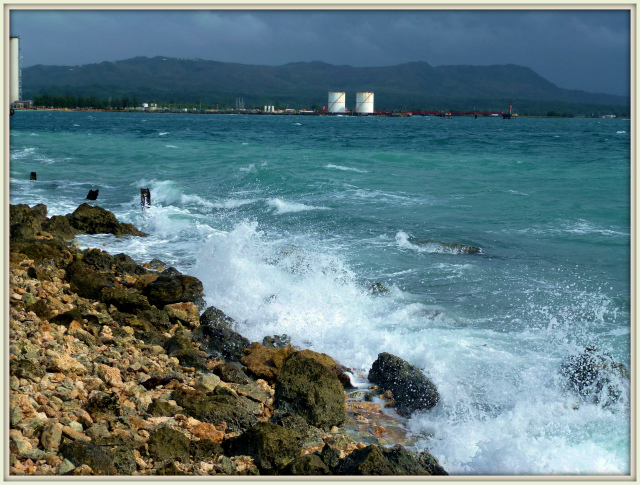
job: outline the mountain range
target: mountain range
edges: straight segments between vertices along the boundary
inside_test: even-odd
[[[382,67],[353,67],[345,65],[336,66],[322,62],[300,62],[277,66],[249,65],[198,59],[182,59],[158,56],[154,57],[136,57],[120,61],[73,66],[56,66],[38,65],[22,69],[23,100],[47,93],[61,95],[138,98],[141,102],[173,103],[233,106],[237,97],[243,98],[245,106],[275,105],[281,107],[299,108],[320,107],[326,105],[329,91],[346,92],[347,109],[354,108],[356,91],[373,91],[375,109],[438,109],[477,110],[507,109],[510,104],[516,109],[532,106],[545,109],[580,106],[583,110],[599,110],[605,106],[629,110],[630,101],[628,97],[563,89],[543,78],[529,68],[511,64],[486,66],[432,66],[426,62],[414,62]]]

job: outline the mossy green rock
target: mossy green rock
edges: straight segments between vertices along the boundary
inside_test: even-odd
[[[192,341],[184,332],[180,331],[175,333],[174,336],[167,340],[164,346],[165,349],[170,356],[177,358],[182,366],[187,367],[193,367],[200,370],[208,370],[206,361],[193,346]]]
[[[43,377],[46,373],[41,367],[35,364],[31,360],[25,359],[19,359],[10,363],[10,371],[11,375],[21,378],[24,378],[32,380]]]
[[[121,311],[134,314],[140,310],[145,310],[151,308],[151,307],[147,299],[142,293],[137,290],[115,286],[102,289],[101,301],[108,305],[113,305]]]
[[[51,234],[55,237],[64,240],[69,240],[73,239],[78,232],[70,226],[68,219],[64,216],[57,215],[50,218],[50,219],[42,224],[42,229],[47,232]]]
[[[67,247],[66,243],[55,239],[51,240],[15,241],[10,240],[10,252],[19,252],[25,254],[37,264],[47,261],[52,261],[59,265],[60,264],[72,262],[73,258]]]
[[[70,289],[82,297],[94,300],[101,300],[103,289],[115,286],[116,279],[113,275],[104,273],[97,272],[94,267],[79,261],[75,261],[66,267],[66,278],[70,285]]]
[[[72,228],[82,233],[91,234],[98,234],[105,233],[114,234],[117,238],[125,235],[144,236],[145,234],[137,230],[133,225],[120,223],[112,212],[98,206],[92,206],[87,203],[83,203],[72,213],[65,216],[68,220]]]
[[[214,392],[206,394],[202,392],[182,388],[174,391],[171,397],[184,409],[183,413],[202,421],[216,425],[226,422],[229,430],[234,432],[244,431],[257,423],[257,418],[254,412],[257,405],[246,398],[233,396],[228,394],[218,395]]]
[[[332,426],[340,426],[346,420],[345,400],[343,387],[337,377],[323,366],[314,360],[295,352],[285,362],[276,380],[275,395],[276,408],[280,411],[286,413],[294,413],[300,415],[311,425],[328,431]]]
[[[378,445],[370,445],[364,448],[356,450],[339,462],[337,466],[333,467],[332,472],[338,475],[445,475],[449,475],[437,462],[433,456],[425,452],[421,453],[410,452],[400,445],[390,449],[385,448]]]
[[[182,433],[169,427],[162,427],[150,435],[148,443],[148,454],[156,461],[162,462],[169,461],[173,461],[177,460],[183,462],[188,462],[190,455],[190,440]]]
[[[297,458],[289,465],[285,471],[285,474],[292,475],[331,475],[331,471],[328,467],[317,454],[313,453]]]
[[[168,403],[166,400],[154,399],[148,407],[147,412],[153,416],[157,417],[162,416],[172,417],[179,413],[179,411],[177,407]]]
[[[148,298],[149,302],[159,308],[163,308],[165,305],[182,302],[191,302],[198,303],[204,298],[202,282],[196,278],[191,276],[179,274],[173,275],[162,274],[154,281],[145,286],[143,290],[144,295]]]
[[[276,474],[299,456],[301,452],[298,434],[292,430],[267,422],[256,424],[238,437],[223,442],[223,447],[229,456],[248,455],[252,457],[261,474]]]

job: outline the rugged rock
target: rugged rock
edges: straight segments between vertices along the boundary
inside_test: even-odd
[[[316,352],[306,349],[300,351],[300,354],[314,360],[322,365],[339,379],[344,388],[350,389],[353,388],[349,377],[345,372],[347,369],[335,362],[335,360],[327,354]]]
[[[370,445],[364,448],[356,450],[339,462],[337,466],[332,469],[333,473],[339,475],[447,475],[446,471],[440,467],[432,456],[427,453],[432,462],[426,457],[421,454],[410,452],[400,445],[390,449],[386,449],[378,445]]]
[[[319,455],[314,453],[303,456],[297,458],[284,470],[283,474],[298,475],[331,475],[331,472],[327,465],[323,462]]]
[[[378,359],[374,362],[368,375],[368,380],[378,385],[382,391],[390,390],[393,394],[398,413],[404,417],[409,417],[414,411],[427,410],[435,406],[439,400],[439,394],[436,387],[419,369],[400,358],[386,352],[378,354]]]
[[[226,422],[227,426],[230,431],[244,431],[258,422],[253,407],[249,403],[249,399],[226,394],[217,395],[213,393],[205,393],[182,388],[175,391],[171,395],[178,405],[184,408],[184,413],[201,421],[215,425],[219,425]]]
[[[65,216],[68,220],[71,227],[79,232],[89,234],[98,234],[105,233],[114,234],[117,238],[125,235],[144,236],[145,234],[137,230],[133,225],[119,222],[113,213],[98,206],[92,206],[87,203],[83,203],[72,213]]]
[[[266,336],[263,338],[262,345],[265,346],[272,347],[283,348],[291,344],[290,337],[285,334],[280,335]]]
[[[156,461],[163,462],[172,461],[188,461],[190,456],[190,441],[183,433],[166,426],[158,429],[150,436],[148,443],[148,454]]]
[[[53,216],[42,224],[42,229],[57,238],[64,240],[71,240],[79,233],[69,225],[69,220],[64,216]]]
[[[131,475],[137,468],[134,453],[136,447],[134,443],[122,439],[104,438],[89,442],[80,441],[64,442],[60,447],[60,451],[63,457],[70,461],[76,467],[83,465],[88,465],[94,474],[103,475]]]
[[[328,431],[332,426],[340,426],[346,420],[344,389],[337,377],[316,361],[297,352],[292,354],[285,362],[280,373],[277,375],[275,391],[276,408],[282,412],[299,414],[311,425]]]
[[[243,350],[250,345],[249,340],[243,337],[238,333],[228,328],[207,326],[202,324],[191,333],[194,340],[199,343],[202,349],[211,354],[220,355],[224,358],[236,362],[240,361],[243,355]]]

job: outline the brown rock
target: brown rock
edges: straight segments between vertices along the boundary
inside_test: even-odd
[[[62,438],[63,430],[63,426],[59,423],[53,423],[45,428],[42,433],[40,441],[46,451],[53,451],[58,449]]]
[[[82,364],[72,357],[67,355],[61,355],[54,358],[51,362],[50,369],[57,372],[70,373],[74,373],[79,375],[83,375],[87,373],[87,369]]]
[[[273,382],[277,375],[278,371],[272,359],[273,355],[280,349],[273,347],[267,347],[255,342],[249,348],[244,350],[245,354],[241,359],[241,363],[247,367],[247,371],[256,377],[264,379],[267,381]]]
[[[35,417],[37,413],[35,409],[31,404],[27,395],[15,395],[11,396],[10,401],[10,408],[18,407],[22,410],[23,419]]]
[[[218,444],[222,443],[224,436],[224,431],[219,431],[210,423],[203,422],[198,424],[191,429],[192,434],[201,439],[211,439],[213,442]]]
[[[108,385],[118,388],[122,388],[124,385],[122,381],[121,374],[119,369],[102,364],[97,364],[97,373],[100,378]]]
[[[84,434],[75,430],[68,426],[62,426],[61,430],[63,435],[73,440],[76,440],[88,442],[91,441],[91,438]]]

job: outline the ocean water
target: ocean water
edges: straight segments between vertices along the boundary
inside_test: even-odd
[[[149,234],[147,238],[118,238],[108,235],[78,237],[81,247],[97,247],[114,254],[124,252],[144,262],[157,258],[203,281],[208,305],[215,305],[237,321],[239,332],[255,342],[274,334],[287,333],[295,346],[325,352],[364,376],[380,352],[390,352],[419,367],[438,387],[442,400],[433,410],[415,415],[405,423],[418,449],[428,449],[450,473],[466,475],[630,474],[630,395],[628,383],[620,382],[621,398],[612,405],[593,404],[568,392],[558,372],[563,359],[592,345],[630,367],[630,120],[619,119],[383,118],[60,112],[17,112],[10,120],[10,203],[47,204],[49,216],[73,212],[92,188],[100,191],[96,203]],[[151,189],[151,207],[142,211],[139,194],[142,187]],[[378,281],[391,291],[377,295],[369,290]],[[481,248],[470,255],[453,244]],[[31,171],[37,171],[37,181],[28,180]]]

